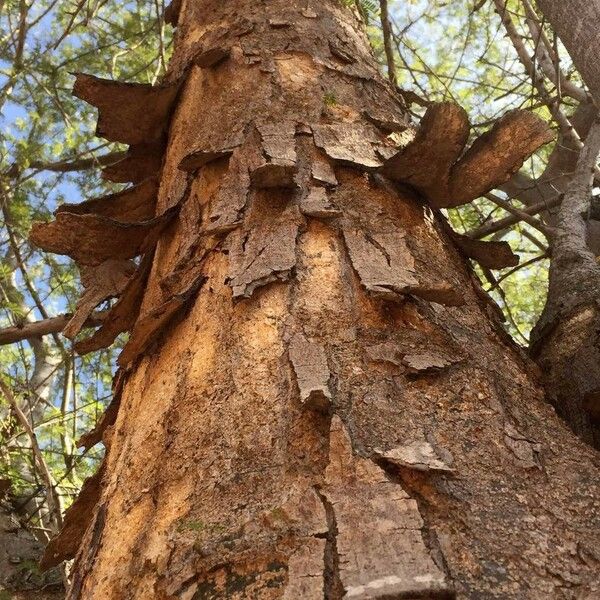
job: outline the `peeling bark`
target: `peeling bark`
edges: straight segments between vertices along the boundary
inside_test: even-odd
[[[490,131],[477,138],[464,155],[452,169],[449,185],[450,206],[456,206],[469,202],[505,182],[520,169],[524,161],[543,145],[553,140],[554,135],[546,122],[532,113],[525,111],[510,111],[497,121]]]
[[[430,107],[421,121],[414,140],[396,155],[387,161],[382,171],[389,178],[408,183],[428,196],[435,197],[442,195],[438,190],[443,190],[449,186],[450,169],[463,152],[468,140],[470,128],[468,117],[464,109],[453,103],[438,103]],[[428,170],[421,167],[425,164],[429,165]]]
[[[278,215],[273,215],[272,221],[264,221],[261,217],[261,206],[266,202],[284,204],[286,194],[279,192],[280,198],[264,198],[255,197],[254,214],[257,223],[254,227],[250,226],[248,230],[237,230],[231,235],[229,248],[230,268],[229,279],[234,298],[250,298],[256,289],[275,281],[285,281],[291,277],[296,264],[296,240],[299,230],[299,220],[296,211],[284,208]]]
[[[186,305],[195,296],[205,280],[204,276],[200,275],[184,290],[174,295],[165,302],[152,311],[141,316],[136,322],[129,339],[117,361],[120,367],[128,367],[141,355],[148,352],[150,346],[169,323]]]
[[[156,178],[149,178],[138,185],[128,188],[121,192],[100,198],[86,201],[78,204],[64,204],[59,206],[55,214],[66,213],[82,215],[91,214],[98,215],[124,222],[132,223],[151,219],[155,216],[158,191],[158,182]]]
[[[77,499],[69,508],[65,514],[63,528],[59,535],[50,541],[40,562],[40,566],[44,571],[65,561],[74,558],[80,546],[83,535],[91,523],[96,505],[100,499],[103,467],[97,473],[85,481]]]
[[[478,262],[480,265],[489,269],[502,269],[515,266],[519,264],[519,256],[512,252],[509,242],[483,241],[477,240],[452,232],[452,238],[458,247],[466,257],[470,258]]]
[[[144,144],[131,145],[126,155],[123,159],[103,169],[102,176],[106,180],[118,183],[139,183],[159,173],[162,165],[164,146],[163,141]]]
[[[148,143],[160,139],[165,132],[171,109],[177,93],[177,85],[168,85],[156,87],[145,84],[124,83],[100,78],[90,75],[78,73],[73,91],[74,95],[99,109],[97,135],[112,141],[130,144]]]
[[[423,154],[410,187],[399,190],[380,174],[392,156],[411,153],[402,102],[380,76],[360,23],[336,0],[302,3],[204,0],[182,3],[175,51],[166,82],[183,81],[169,129],[156,214],[176,205],[177,216],[159,237],[148,278],[128,284],[114,310],[129,297],[143,297],[130,339],[119,361],[125,371],[115,404],[105,418],[110,444],[100,498],[75,560],[70,600],[169,598],[346,598],[425,597],[489,598],[593,597],[600,587],[593,551],[597,527],[597,457],[564,428],[543,399],[532,375],[532,366],[486,316],[489,305],[446,231],[441,215],[424,204],[437,202],[414,183],[441,165]],[[498,129],[461,165],[462,173],[480,172],[474,156],[510,171],[516,162]],[[227,59],[205,68],[194,64],[200,54],[213,48],[230,49]],[[463,136],[460,125],[441,173],[458,164]],[[546,135],[534,133],[516,148],[521,160],[523,148]],[[312,411],[308,405],[317,398],[328,400]],[[102,433],[96,430],[84,443],[94,443]],[[461,122],[461,110],[447,108]]]
[[[488,131],[475,140],[469,149],[463,154],[470,128],[467,114],[459,107],[450,103],[439,103],[428,108],[414,140],[397,154],[385,162],[382,173],[394,180],[409,184],[423,194],[433,207],[456,207],[472,201],[509,180],[531,154],[554,137],[546,122],[532,113],[524,111],[509,111]],[[422,164],[431,164],[431,169],[422,169]]]
[[[174,207],[155,218],[137,222],[122,221],[95,214],[79,214],[67,212],[58,212],[55,221],[46,224],[35,223],[30,234],[31,241],[37,246],[47,251],[69,256],[81,265],[91,266],[98,265],[108,260],[124,260],[133,258],[152,250],[164,229],[177,214],[179,207]]]
[[[111,308],[97,331],[90,337],[76,342],[74,348],[81,355],[110,346],[119,334],[130,330],[136,322],[151,264],[152,254],[147,254],[142,260],[136,271],[128,281],[117,302]]]
[[[376,455],[382,460],[396,466],[426,472],[452,472],[452,469],[444,458],[437,456],[436,452],[429,442],[422,440],[418,440],[409,444],[385,451],[377,450]]]
[[[422,537],[423,522],[416,503],[399,485],[388,480],[384,471],[372,462],[354,456],[350,439],[339,418],[333,417],[330,444],[331,461],[326,471],[326,482],[322,493],[332,505],[337,528],[336,547],[339,557],[339,577],[345,592],[344,597],[364,600],[376,598],[408,597],[450,598],[455,595],[445,576],[432,559]]]
[[[327,363],[325,349],[318,344],[312,343],[301,334],[295,334],[290,343],[289,350],[290,358],[295,372],[300,394],[300,401],[309,407],[327,410],[331,399],[331,393],[329,389],[329,380],[331,376]]]
[[[75,338],[97,306],[102,302],[108,299],[120,296],[126,288],[136,268],[134,263],[130,261],[119,261],[109,260],[96,267],[81,268],[81,279],[85,290],[78,302],[73,316],[63,330],[63,334],[70,339]]]
[[[343,213],[335,207],[330,201],[326,189],[321,187],[312,187],[306,196],[303,197],[300,203],[300,210],[304,215],[317,218],[326,219],[339,216]]]
[[[264,161],[252,171],[251,176],[252,183],[258,188],[267,188],[282,187],[287,188],[296,186],[294,179],[297,170],[295,144],[295,124],[291,122],[285,122],[274,125],[262,125],[258,127]]]

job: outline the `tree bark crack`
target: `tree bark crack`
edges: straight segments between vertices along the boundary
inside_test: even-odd
[[[325,537],[326,541],[324,560],[324,600],[341,600],[344,595],[344,588],[340,577],[339,564],[339,558],[337,546],[337,538],[338,532],[334,508],[317,486],[315,490],[323,505],[326,514],[328,530],[325,534],[318,534],[318,536]]]

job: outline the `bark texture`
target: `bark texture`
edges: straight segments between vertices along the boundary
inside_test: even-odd
[[[587,229],[586,218],[589,213],[595,167],[600,150],[600,122],[597,118],[591,127],[573,176],[562,201],[553,238],[553,246],[548,297],[543,313],[532,333],[531,352],[544,371],[548,397],[559,413],[584,440],[600,449],[600,353],[599,346],[600,316],[597,299],[600,288],[600,267],[594,254],[590,251],[586,237]]]
[[[571,56],[573,61],[597,104],[600,103],[600,67],[597,58],[600,53],[600,42],[595,24],[600,20],[600,0],[536,0],[539,7],[545,17],[559,36]]]
[[[127,260],[133,251],[147,254],[114,308],[119,318],[139,311],[115,381],[115,399],[100,427],[83,441],[86,446],[103,439],[108,449],[98,499],[97,479],[88,484],[47,554],[46,565],[71,554],[75,524],[83,534],[73,571],[70,600],[196,599],[539,598],[595,598],[600,591],[598,455],[572,435],[542,398],[531,363],[517,351],[493,317],[494,312],[438,213],[427,205],[454,205],[509,177],[528,152],[549,138],[536,120],[512,114],[463,156],[468,124],[457,109],[434,108],[417,135],[409,128],[396,93],[380,76],[359,22],[338,1],[183,0],[171,9],[168,20],[179,25],[170,75],[158,92],[162,103],[167,86],[177,87],[161,176],[156,209],[145,241],[161,228],[154,254],[138,239],[122,251],[116,238],[93,250],[96,258]],[[436,119],[457,135],[435,147],[421,140],[441,136],[430,127]],[[99,103],[103,131],[125,140],[111,125],[110,113],[124,107]],[[153,144],[166,130],[145,120]],[[513,152],[514,132],[524,134]],[[41,226],[38,237],[43,244],[48,230]],[[470,250],[486,257],[484,245]]]

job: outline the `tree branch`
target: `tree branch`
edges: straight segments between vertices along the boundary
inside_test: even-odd
[[[549,238],[551,234],[548,227],[547,227],[537,219],[525,211],[514,206],[508,201],[501,198],[495,194],[489,193],[485,195],[485,197],[508,212],[519,218],[520,220],[524,221],[542,233],[545,237]]]
[[[384,45],[385,54],[386,56],[388,80],[396,87],[397,83],[396,70],[392,44],[392,34],[388,8],[388,0],[380,0],[380,15]]]
[[[521,216],[512,215],[482,226],[468,233],[468,236],[474,239],[480,239],[494,233],[504,230],[521,221]],[[534,204],[522,210],[522,212],[532,216],[542,211],[550,209],[560,205],[562,199],[562,195],[557,195],[552,199]]]
[[[60,499],[56,490],[56,485],[45,460],[37,440],[37,436],[27,418],[20,408],[9,387],[0,379],[0,390],[10,405],[20,425],[26,432],[30,440],[33,453],[42,477],[47,488],[47,494],[46,498],[48,505],[49,511],[53,518],[55,525],[55,532],[58,532],[62,526],[62,519]]]
[[[48,171],[64,173],[90,169],[113,164],[126,157],[127,151],[115,151],[99,156],[95,156],[88,158],[54,162],[32,161],[27,168],[40,171]],[[19,169],[17,165],[13,165],[9,170],[7,174],[10,176],[15,176],[19,174]]]
[[[0,346],[40,337],[41,336],[60,333],[73,316],[71,313],[59,316],[25,324],[21,326],[16,326],[3,329],[0,329]],[[99,311],[93,313],[85,322],[84,327],[89,328],[101,325],[108,311]]]

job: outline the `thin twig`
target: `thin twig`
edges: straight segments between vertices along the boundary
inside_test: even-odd
[[[32,450],[42,478],[47,488],[47,501],[50,514],[54,521],[57,533],[62,527],[62,518],[61,503],[56,490],[56,485],[44,458],[35,433],[27,418],[20,408],[9,387],[0,378],[0,390],[10,405],[19,423],[27,433],[31,443]]]
[[[392,37],[391,24],[389,19],[388,0],[380,0],[380,15],[386,60],[388,78],[395,88],[397,85],[396,69],[392,43]]]

